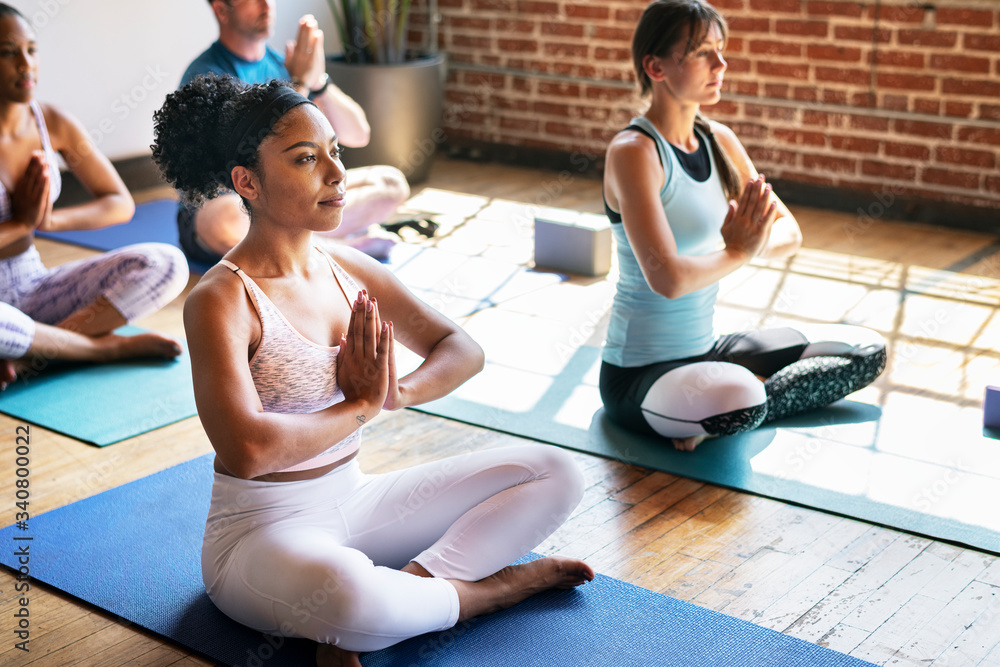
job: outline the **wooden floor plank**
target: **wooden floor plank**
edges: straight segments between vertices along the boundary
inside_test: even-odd
[[[867,637],[851,652],[853,656],[879,664],[889,664],[900,648],[910,642],[916,635],[919,629],[944,608],[947,602],[918,594],[912,597],[878,628]]]
[[[924,625],[912,640],[901,648],[895,656],[913,664],[921,663],[927,664],[935,660],[953,645],[979,617],[985,613],[990,613],[992,623],[996,622],[995,614],[983,611],[998,604],[1000,588],[974,581]]]

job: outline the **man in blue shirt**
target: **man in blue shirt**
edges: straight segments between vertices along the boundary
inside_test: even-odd
[[[300,18],[296,40],[287,42],[284,58],[265,42],[273,31],[275,19],[275,0],[208,0],[219,25],[220,38],[193,61],[182,77],[182,86],[201,73],[229,74],[247,83],[261,83],[276,79],[288,80],[301,93],[308,96],[326,115],[337,134],[339,143],[346,147],[359,147],[368,144],[370,130],[363,109],[328,79],[322,33],[312,15]],[[384,257],[394,242],[385,233],[379,234],[378,224],[391,215],[409,196],[409,187],[402,173],[393,166],[372,166],[347,170],[347,201],[341,226],[331,235],[375,257]],[[244,237],[249,227],[249,219],[236,193],[227,193],[209,201],[196,210],[181,206],[177,215],[181,246],[190,259],[212,265]]]

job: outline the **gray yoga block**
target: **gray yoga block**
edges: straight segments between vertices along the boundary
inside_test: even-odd
[[[605,216],[568,211],[547,213],[545,217],[534,217],[534,259],[536,267],[553,269],[588,276],[599,276],[607,274],[611,267],[612,234],[609,222]]]

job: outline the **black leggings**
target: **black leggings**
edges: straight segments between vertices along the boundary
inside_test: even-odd
[[[675,438],[684,438],[699,435],[729,435],[753,429],[761,424],[822,407],[870,384],[884,369],[886,361],[885,343],[875,332],[851,325],[824,325],[822,335],[809,337],[797,329],[781,328],[723,335],[707,353],[689,358],[661,362],[639,367],[623,368],[604,362],[600,374],[600,389],[606,412],[612,420],[632,430]],[[763,383],[756,376],[767,378]]]

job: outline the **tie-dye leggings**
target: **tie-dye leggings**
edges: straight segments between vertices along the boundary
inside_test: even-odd
[[[37,249],[33,247],[19,255],[0,261],[0,359],[16,359],[24,356],[32,344],[36,322],[55,325],[102,296],[128,321],[139,319],[160,309],[181,293],[188,281],[187,263],[180,249],[161,243],[144,243],[124,247],[95,257],[72,262],[50,269],[42,264]]]

